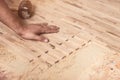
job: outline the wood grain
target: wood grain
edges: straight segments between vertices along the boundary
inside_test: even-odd
[[[0,80],[2,80],[1,76],[5,77],[5,80],[119,80],[120,78],[120,67],[119,69],[120,63],[119,55],[120,49],[120,1],[118,0],[31,0],[31,1],[35,6],[35,11],[36,9],[35,15],[30,19],[25,21],[28,23],[37,23],[48,22],[49,24],[53,24],[59,26],[60,28],[60,32],[56,34],[46,34],[45,36],[49,38],[51,42],[47,43],[43,43],[34,41],[25,40],[20,37],[6,26],[4,24],[0,23]],[[17,9],[17,8],[19,1],[17,2],[13,0],[13,6],[10,2],[8,5],[12,8]]]

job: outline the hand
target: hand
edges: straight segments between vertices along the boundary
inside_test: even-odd
[[[20,32],[20,36],[24,38],[24,39],[33,40],[44,42],[49,42],[49,39],[48,39],[41,34],[55,33],[59,32],[59,27],[52,25],[48,25],[47,23],[43,23],[41,24],[32,24],[24,26],[23,25],[24,29],[21,31]]]

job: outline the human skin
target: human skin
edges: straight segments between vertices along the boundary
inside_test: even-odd
[[[35,24],[26,24],[21,21],[17,16],[15,16],[9,8],[4,0],[0,0],[0,21],[6,25],[14,31],[23,38],[25,39],[38,41],[45,42],[49,42],[49,39],[43,36],[43,34],[54,33],[60,32],[59,31],[59,27],[52,25],[48,25],[47,23]]]

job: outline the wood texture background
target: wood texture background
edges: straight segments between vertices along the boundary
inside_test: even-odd
[[[49,38],[51,42],[47,43],[43,43],[34,41],[25,40],[20,37],[7,27],[4,24],[0,23],[0,74],[1,80],[5,79],[6,80],[119,80],[120,78],[120,42],[120,1],[118,0],[31,0],[32,2],[35,6],[35,12],[36,10],[34,17],[33,17],[25,22],[29,23],[35,23],[48,22],[49,24],[53,24],[59,26],[60,28],[60,32],[56,34],[46,34],[45,36]],[[17,9],[19,2],[19,1],[12,0],[16,2],[9,3],[9,7]]]

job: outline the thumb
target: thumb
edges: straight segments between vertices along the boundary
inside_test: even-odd
[[[36,35],[32,38],[35,40],[47,43],[49,42],[49,39],[41,35],[39,36],[40,35]]]
[[[39,41],[48,43],[49,41],[47,38],[41,35],[32,34],[28,33],[30,34],[25,34],[21,36],[26,39],[31,40]]]

